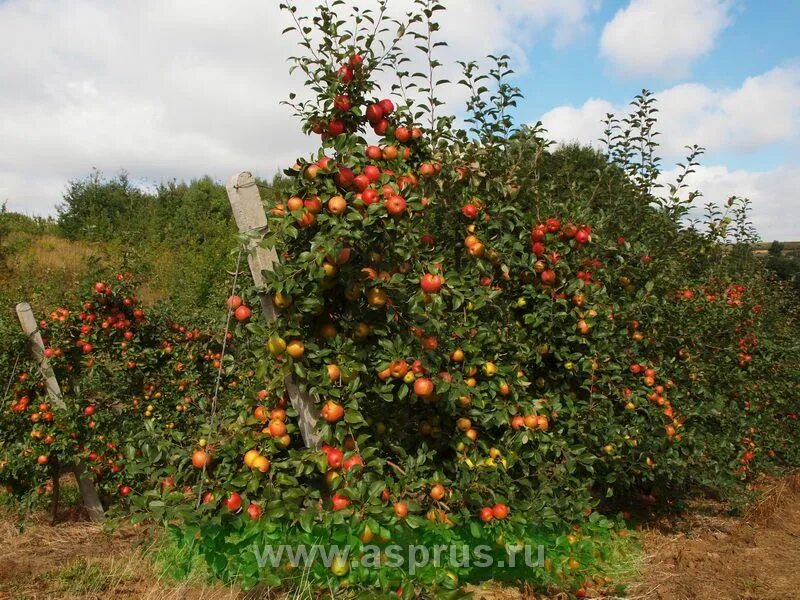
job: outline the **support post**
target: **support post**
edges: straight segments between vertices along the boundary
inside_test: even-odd
[[[236,174],[231,178],[226,187],[234,218],[240,232],[249,236],[248,251],[248,260],[253,280],[257,287],[264,288],[263,271],[272,271],[274,264],[278,262],[278,256],[274,248],[265,248],[261,245],[267,226],[267,218],[254,176],[248,171]],[[318,446],[319,438],[315,430],[318,412],[319,396],[301,390],[294,382],[290,374],[284,382],[292,405],[298,413],[299,427],[306,447],[313,448]],[[264,290],[259,293],[263,313],[268,323],[277,319],[277,313],[270,295]]]
[[[48,395],[53,405],[61,409],[66,408],[58,382],[53,370],[44,354],[44,343],[31,307],[26,301],[16,305],[16,312],[23,331],[28,337],[31,354],[37,362],[40,370],[44,377]],[[75,475],[83,500],[84,505],[92,521],[102,521],[104,517],[104,511],[92,481],[84,476],[86,467],[80,462],[76,466],[70,468]],[[57,488],[57,482],[54,482],[54,492]]]

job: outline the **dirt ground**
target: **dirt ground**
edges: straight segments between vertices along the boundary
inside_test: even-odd
[[[711,503],[693,508],[692,512],[669,528],[652,528],[642,533],[646,560],[643,581],[631,590],[630,598],[646,600],[790,600],[800,598],[800,478],[792,477],[771,484],[760,501],[751,506],[742,518],[726,516],[719,505]]]
[[[641,533],[644,555],[640,580],[631,586],[627,598],[634,600],[779,600],[800,599],[800,476],[771,483],[761,500],[750,507],[743,517],[727,516],[723,506],[713,502],[697,503],[686,517],[647,524]],[[225,600],[281,597],[267,593],[246,596],[237,590],[190,580],[179,585],[159,579],[146,555],[150,538],[143,527],[129,526],[108,534],[98,525],[72,521],[51,527],[45,517],[23,525],[0,514],[0,600],[37,600],[44,599],[75,600]],[[475,592],[475,598],[543,600],[540,596],[525,595],[520,592],[489,587]]]

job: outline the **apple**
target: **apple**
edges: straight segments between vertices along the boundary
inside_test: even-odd
[[[384,111],[380,104],[376,103],[377,104],[372,104],[367,107],[365,114],[366,117],[369,122],[374,125],[383,119],[384,115]]]
[[[463,207],[461,211],[464,216],[470,220],[474,220],[477,216],[478,212],[478,208],[473,204],[468,204]]]
[[[370,185],[371,181],[367,175],[362,173],[356,176],[353,181],[353,187],[359,192],[363,192]]]
[[[340,187],[344,189],[349,189],[353,184],[355,177],[355,173],[348,167],[342,166],[338,168],[338,172],[334,174],[334,180],[336,184]]]
[[[260,506],[255,502],[251,502],[247,508],[247,512],[251,520],[257,520],[261,518],[262,514],[262,510]]]
[[[430,379],[425,377],[417,378],[414,384],[413,389],[415,394],[421,397],[429,397],[433,393],[435,388],[433,383]]]
[[[401,217],[405,212],[407,207],[407,203],[405,199],[397,194],[387,199],[384,204],[389,214],[394,217]]]
[[[422,291],[428,294],[434,294],[439,292],[443,284],[443,278],[439,276],[428,273],[425,273],[420,280],[420,284]]]
[[[398,156],[398,151],[396,147],[391,145],[386,145],[382,150],[382,155],[383,159],[388,160],[395,160]],[[393,172],[384,170],[384,172],[388,174],[393,174]]]
[[[352,106],[351,100],[347,94],[343,94],[335,97],[334,102],[334,107],[338,110],[344,112],[349,111]]]
[[[496,519],[501,520],[505,519],[509,513],[509,509],[505,504],[501,503],[496,503],[491,509],[492,516]]]
[[[257,470],[262,473],[265,473],[269,471],[271,464],[268,458],[262,455],[258,455],[253,461],[252,465],[252,469]]]
[[[346,508],[350,505],[350,499],[342,494],[338,493],[334,493],[331,498],[332,502],[333,510],[336,511],[342,510]]]
[[[556,274],[552,269],[546,269],[541,272],[540,277],[543,284],[547,285],[551,285],[555,283],[556,279]]]
[[[228,498],[224,503],[231,512],[235,512],[239,510],[242,505],[242,498],[240,494],[234,491]]]
[[[377,202],[379,198],[378,191],[373,188],[366,188],[362,193],[361,197],[363,202],[368,206]]]
[[[243,322],[247,321],[250,319],[252,312],[250,308],[244,305],[240,305],[234,312],[234,316],[238,321]]]
[[[379,102],[379,104],[383,111],[384,116],[391,114],[394,110],[394,106],[393,102],[389,99],[384,99]]]
[[[435,484],[431,489],[429,494],[432,499],[436,501],[440,501],[445,495],[445,489],[443,485],[439,484]]]
[[[340,119],[332,119],[328,124],[327,131],[329,135],[333,136],[337,136],[343,134],[345,130],[345,123]]]
[[[197,450],[192,454],[191,461],[193,466],[198,469],[201,469],[210,465],[211,458],[208,452],[204,450]]]
[[[340,67],[337,72],[342,82],[346,84],[350,83],[353,79],[354,74],[351,66],[345,64]]]
[[[338,449],[329,447],[326,451],[328,466],[333,469],[336,469],[342,466],[343,458],[343,452]]]
[[[363,168],[363,175],[365,175],[370,183],[374,183],[378,181],[381,176],[380,169],[374,165],[368,165]],[[377,150],[381,153],[380,149]]]
[[[342,464],[343,471],[347,471],[353,467],[357,465],[363,465],[364,461],[360,455],[354,455],[346,459]]]
[[[332,400],[328,400],[323,406],[321,411],[321,415],[328,423],[334,423],[340,420],[344,417],[345,411],[344,407]]]
[[[407,143],[411,138],[411,132],[407,127],[401,126],[396,128],[394,132],[394,136],[397,141],[401,143]]]
[[[373,129],[376,134],[380,136],[385,135],[389,127],[389,121],[384,118],[379,120],[374,124]]]
[[[408,507],[406,503],[402,501],[399,501],[394,504],[393,509],[396,516],[401,519],[405,519],[408,514]]]
[[[479,516],[480,520],[485,523],[488,523],[493,520],[494,516],[492,508],[488,507],[480,508]]]
[[[339,195],[335,195],[330,198],[327,203],[327,208],[330,213],[337,216],[342,214],[346,211],[347,205],[346,201],[343,197]]]

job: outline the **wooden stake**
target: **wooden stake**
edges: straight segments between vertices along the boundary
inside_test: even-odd
[[[23,331],[28,337],[31,354],[38,363],[40,370],[45,378],[46,389],[52,403],[60,409],[66,409],[58,382],[48,360],[44,355],[44,343],[31,307],[28,303],[24,302],[16,306],[17,315]],[[75,475],[86,508],[91,521],[101,521],[104,517],[104,511],[92,481],[84,476],[86,467],[80,462],[75,466],[69,468]],[[54,482],[55,504],[56,509],[58,500],[57,489],[57,482]]]
[[[274,248],[265,248],[261,245],[267,226],[267,218],[255,179],[251,173],[244,171],[233,176],[226,187],[236,224],[240,232],[249,236],[248,249],[248,260],[253,280],[257,287],[263,288],[264,284],[263,271],[273,271],[273,267],[278,261],[278,256]],[[316,448],[319,443],[319,437],[315,430],[320,401],[318,396],[302,390],[295,384],[291,375],[284,380],[292,405],[298,413],[299,426],[306,448]],[[277,313],[270,295],[263,290],[259,295],[263,313],[268,323],[277,319]]]

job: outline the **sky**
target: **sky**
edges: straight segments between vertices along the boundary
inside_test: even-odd
[[[303,82],[288,74],[287,59],[296,49],[294,38],[280,34],[288,22],[277,0],[0,0],[0,36],[5,50],[0,56],[0,199],[9,209],[33,215],[53,215],[69,180],[83,178],[95,168],[111,176],[123,169],[143,185],[210,175],[223,182],[236,171],[249,170],[267,178],[312,149],[315,141],[305,136],[282,101]],[[506,52],[514,58],[515,80],[525,96],[516,115],[523,124],[541,120],[554,141],[596,143],[606,112],[623,113],[631,99],[644,87],[655,92],[659,105],[664,182],[669,182],[689,143],[706,147],[703,164],[688,182],[708,200],[720,203],[732,194],[751,198],[754,222],[763,239],[800,240],[800,35],[800,0],[443,0],[449,11],[442,18],[442,37],[450,45],[441,51],[447,75],[458,75],[453,62]],[[442,92],[452,111],[459,112],[464,96],[455,86]],[[390,0],[390,6],[401,14],[411,0]]]

